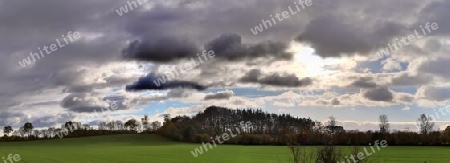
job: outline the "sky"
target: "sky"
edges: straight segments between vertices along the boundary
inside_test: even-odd
[[[379,114],[388,115],[392,130],[415,130],[416,119],[422,114],[434,114],[436,124],[435,129],[443,129],[450,124],[450,114],[438,112],[440,108],[446,108],[450,100],[449,46],[450,42],[450,0],[312,0],[310,5],[300,6],[301,2],[289,0],[151,0],[144,2],[117,0],[82,0],[72,1],[50,0],[0,0],[0,126],[10,125],[16,128],[30,121],[37,129],[58,126],[67,121],[74,121],[96,125],[99,121],[118,120],[124,121],[149,115],[151,120],[163,120],[162,114],[181,115],[193,115],[212,105],[223,106],[233,109],[254,108],[272,113],[285,114],[326,122],[328,116],[334,116],[346,130],[377,130]],[[34,53],[44,53],[28,65],[18,64]],[[169,81],[161,86],[155,86],[153,81],[164,75],[171,76]],[[134,7],[119,15],[120,7]],[[175,76],[170,68],[184,69]],[[300,10],[294,15],[289,10],[298,6]],[[398,50],[385,51],[395,44],[399,46]],[[102,112],[102,108],[110,109],[112,101],[116,103],[115,108]],[[255,35],[255,26],[265,27]],[[278,12],[283,20],[275,18]],[[101,117],[92,115],[101,112]],[[51,53],[42,50],[46,47]],[[262,24],[265,20],[267,28]]]

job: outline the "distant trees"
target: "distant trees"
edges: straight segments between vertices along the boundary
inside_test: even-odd
[[[125,126],[124,125],[122,122],[117,120],[118,121],[114,121],[113,119],[113,121],[106,123],[106,128],[110,130],[123,130]]]
[[[389,132],[390,126],[387,115],[383,114],[379,116],[379,121],[380,121],[379,125],[380,131],[382,134],[385,134]]]
[[[33,130],[32,132],[32,136],[35,138],[39,138],[39,137],[41,134],[42,133],[38,130]]]
[[[24,132],[28,134],[29,135],[31,135],[31,133],[34,127],[33,126],[31,122],[26,122],[23,127]]]
[[[71,130],[73,128],[74,124],[72,121],[68,121],[70,122],[65,122],[64,126],[66,129],[70,129]]]
[[[154,131],[159,129],[161,127],[161,123],[159,121],[155,121],[151,123],[151,127],[153,131],[154,129]]]
[[[164,123],[165,123],[171,120],[171,118],[170,114],[163,114],[164,119]]]
[[[259,110],[233,110],[221,107],[211,106],[202,112],[197,114],[192,117],[184,116],[179,116],[169,119],[170,115],[165,115],[166,119],[165,124],[157,131],[164,136],[175,140],[193,142],[211,142],[210,138],[230,131],[234,133],[240,132],[237,136],[224,143],[236,144],[257,145],[263,144],[270,145],[288,145],[294,160],[299,161],[300,156],[298,156],[300,145],[323,145],[327,146],[340,145],[365,145],[373,142],[377,140],[387,140],[390,145],[441,145],[450,144],[450,133],[447,137],[444,132],[436,132],[431,130],[426,138],[421,133],[406,131],[399,131],[395,130],[390,133],[390,123],[387,115],[382,115],[378,117],[380,121],[380,131],[359,131],[355,130],[349,131],[345,131],[342,126],[338,126],[337,119],[331,116],[325,126],[318,122],[303,118],[295,118],[287,114],[283,114],[279,115],[266,113]],[[243,127],[238,123],[242,121],[248,121],[252,123],[252,127]],[[328,151],[335,151],[332,147],[322,148],[322,154],[324,157]]]
[[[210,106],[201,113],[199,113],[192,117],[184,116],[179,116],[169,119],[170,115],[164,115],[165,119],[164,124],[158,132],[163,135],[170,138],[182,141],[198,142],[211,141],[210,137],[228,132],[237,133],[241,133],[226,143],[245,144],[279,144],[277,145],[286,144],[283,127],[297,134],[302,132],[311,130],[315,123],[311,119],[301,118],[295,118],[288,114],[283,114],[279,115],[275,114],[270,114],[261,110],[244,109],[240,110],[235,110],[214,106]],[[251,126],[242,125],[243,122],[251,124]]]
[[[146,115],[140,120],[142,121],[143,129],[144,131],[149,130],[149,126],[150,128],[149,123],[148,115]]]
[[[283,130],[283,134],[285,135],[286,145],[287,145],[291,155],[290,162],[295,163],[307,162],[306,153],[306,152],[305,148],[302,148],[302,147],[298,138],[299,138],[295,132],[290,129],[286,128],[284,129]]]
[[[445,133],[450,133],[450,126],[447,126],[445,130]]]
[[[212,142],[211,138],[226,133],[232,133],[236,135],[224,143],[230,144],[261,145],[289,145],[293,160],[302,162],[305,157],[299,155],[304,155],[301,151],[300,146],[315,145],[366,145],[375,141],[383,139],[388,141],[390,145],[450,145],[450,126],[444,131],[433,131],[434,123],[430,117],[422,114],[418,120],[417,126],[421,132],[401,131],[394,130],[389,133],[390,125],[387,115],[379,115],[379,122],[380,131],[345,131],[342,126],[338,126],[336,118],[330,116],[326,125],[322,126],[322,123],[306,118],[302,118],[294,117],[288,114],[273,114],[265,112],[259,109],[230,109],[222,107],[210,106],[203,111],[191,117],[187,116],[177,116],[173,118],[168,114],[164,114],[164,125],[159,121],[150,122],[147,115],[139,119],[130,119],[124,123],[118,120],[107,122],[98,122],[98,128],[92,128],[86,124],[82,126],[80,122],[74,122],[70,121],[65,123],[59,128],[55,128],[51,127],[45,130],[33,130],[33,125],[29,121],[15,131],[11,126],[4,126],[4,130],[5,135],[0,141],[17,141],[43,139],[50,139],[67,132],[63,137],[65,138],[113,134],[142,134],[157,133],[174,140],[190,142]],[[324,157],[328,151],[335,150],[331,148],[323,148],[321,153]],[[11,137],[5,136],[13,132]],[[243,125],[244,122],[252,125]],[[72,129],[69,133],[66,128]]]
[[[124,127],[131,130],[135,130],[139,129],[137,128],[139,125],[139,124],[135,119],[131,119],[127,121],[124,126],[126,126]]]
[[[88,124],[83,124],[83,129],[86,130],[90,130],[90,125]]]
[[[48,131],[47,138],[51,138],[55,136],[54,133],[55,132],[55,128],[54,127],[50,127],[46,130]]]
[[[6,135],[8,135],[13,132],[13,128],[10,126],[4,126],[3,133]]]
[[[108,128],[108,126],[106,122],[100,122],[98,125],[98,130],[107,130]]]
[[[327,118],[329,119],[327,124],[328,124],[326,127],[332,135],[335,131],[335,128],[337,123],[335,117],[331,116]]]
[[[424,115],[426,114],[421,114],[417,121],[418,124],[417,124],[420,128],[420,133],[425,135],[430,133],[432,131],[435,124],[436,123],[432,122],[433,119],[429,116]]]
[[[329,119],[327,123],[329,125],[325,126],[326,131],[330,133],[331,134],[336,134],[334,133],[338,132],[344,131],[344,128],[341,126],[337,126],[337,122],[335,117],[331,116],[327,119]]]
[[[327,117],[329,118],[328,122],[328,126],[332,127],[336,126],[337,123],[335,117],[333,116],[329,116],[331,117]]]

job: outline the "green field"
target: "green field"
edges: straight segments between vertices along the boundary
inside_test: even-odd
[[[190,152],[202,144],[194,144],[173,142],[156,135],[114,135],[110,136],[101,136],[82,138],[61,139],[25,142],[16,142],[0,143],[0,158],[10,153],[19,154],[23,160],[18,162],[35,163],[133,163],[206,163],[269,163],[288,162],[289,156],[287,147],[279,146],[250,146],[220,145],[195,158]],[[370,156],[380,162],[405,163],[422,163],[426,160],[429,163],[450,163],[450,148],[446,147],[389,147],[389,146]],[[316,147],[307,147],[308,151]]]

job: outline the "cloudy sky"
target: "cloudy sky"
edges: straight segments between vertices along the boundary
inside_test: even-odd
[[[334,116],[347,129],[377,129],[377,119],[380,114],[387,114],[394,130],[415,129],[414,123],[421,113],[434,114],[437,109],[446,107],[450,100],[450,55],[450,16],[450,0],[312,0],[312,5],[255,35],[250,29],[260,25],[263,19],[268,20],[277,13],[281,13],[295,7],[294,0],[150,0],[119,17],[116,10],[127,5],[126,0],[38,0],[0,0],[0,117],[0,126],[11,125],[16,128],[30,121],[37,127],[57,126],[66,121],[79,121],[93,125],[97,122],[115,119],[124,121],[133,117],[137,118],[147,114],[154,120],[162,120],[161,114],[190,115],[200,112],[208,106],[217,105],[233,108],[258,108],[271,113],[287,113],[300,117],[310,117],[315,120],[324,121],[330,116]],[[214,52],[214,57],[172,79],[172,85],[155,90],[150,85],[157,76],[167,74],[170,67],[181,67],[193,59],[198,60],[197,54],[201,54],[205,50]],[[69,31],[78,31],[82,37],[38,59],[29,66],[23,67],[18,63],[41,49],[67,37]],[[439,28],[395,51],[381,57],[378,52],[406,36],[420,32],[427,22],[439,24]],[[436,128],[443,128],[450,123],[450,116],[439,113],[440,117],[436,119]],[[92,116],[94,111],[101,112],[101,108],[109,108],[111,101],[119,102],[116,108],[99,117]]]

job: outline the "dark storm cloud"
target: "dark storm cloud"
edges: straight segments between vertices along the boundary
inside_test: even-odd
[[[450,35],[450,17],[447,15],[450,15],[450,1],[444,0],[437,0],[430,3],[425,7],[421,10],[420,16],[416,26],[422,25],[427,22],[435,22],[439,24],[439,29],[430,33],[430,35],[439,36],[446,35],[446,36]]]
[[[175,1],[154,0],[148,3],[158,3],[148,10],[143,7],[128,13],[123,17],[118,16],[113,9],[126,4],[124,0],[96,1],[89,0],[67,1],[44,0],[31,1],[0,0],[0,19],[2,23],[0,34],[4,39],[0,39],[0,109],[7,108],[11,105],[21,107],[23,96],[46,89],[65,88],[65,92],[76,94],[95,91],[96,89],[121,87],[133,81],[125,79],[102,79],[108,83],[100,84],[90,84],[84,82],[95,69],[87,69],[79,75],[68,74],[57,79],[55,72],[60,70],[85,69],[85,67],[98,67],[120,59],[122,51],[127,40],[143,40],[134,43],[125,51],[130,60],[166,62],[194,57],[199,49],[210,48],[217,50],[217,58],[221,61],[233,61],[274,58],[281,60],[290,59],[291,54],[285,52],[287,43],[299,36],[298,41],[311,44],[321,57],[333,57],[347,54],[372,52],[387,45],[395,37],[402,36],[406,28],[408,34],[424,22],[435,21],[439,23],[440,29],[431,35],[439,36],[450,33],[448,26],[448,1],[435,1],[431,3],[427,0],[420,1],[404,0],[341,0],[337,1],[319,0],[310,8],[279,23],[256,37],[248,29],[257,25],[279,10],[293,4],[292,0],[248,0],[244,2],[239,0],[221,0],[183,1],[179,4]],[[40,60],[30,69],[17,70],[19,60],[40,47],[47,45],[66,32],[80,30],[82,37],[87,36],[87,38],[66,46]],[[246,75],[243,81],[265,85],[288,86],[303,86],[311,82],[310,78],[299,79],[293,75],[278,74],[264,75],[255,71]],[[430,75],[445,77],[446,73],[423,65],[421,70]],[[71,108],[81,112],[99,108],[93,101],[86,104],[87,109],[75,106]],[[426,49],[435,49],[440,46],[435,42],[429,42]],[[172,92],[171,96],[177,97],[186,95]],[[223,35],[223,33],[237,33]],[[208,72],[208,76],[215,72]],[[409,26],[403,24],[414,24]]]
[[[300,79],[296,76],[293,74],[284,74],[274,73],[267,75],[263,76],[261,70],[257,69],[252,69],[240,79],[241,82],[248,83],[258,83],[264,85],[280,86],[293,87],[298,87],[310,85],[312,84],[312,80],[311,79],[307,77],[302,79]]]
[[[269,41],[260,43],[253,45],[247,45],[242,43],[242,37],[236,34],[224,34],[217,38],[213,40],[205,45],[205,49],[213,50],[218,58],[222,58],[226,60],[237,60],[250,59],[264,57],[274,57],[281,60],[288,60],[292,58],[292,54],[287,52],[286,51],[288,47],[286,44],[274,42]]]
[[[260,23],[262,19],[277,10],[277,6],[281,6],[286,7],[294,2],[287,0],[274,1],[268,0],[250,0],[243,2],[235,0],[226,1],[220,0],[193,0],[191,1],[178,1],[182,3],[177,7],[165,5],[154,5],[151,10],[145,12],[141,12],[134,17],[130,17],[126,26],[127,32],[134,36],[141,38],[151,38],[178,37],[188,37],[201,45],[211,40],[224,33],[236,33],[244,38],[248,43],[256,43],[262,40],[267,40],[288,41],[292,39],[292,33],[298,32],[298,24],[303,24],[302,21],[294,21],[296,18],[291,18],[292,21],[285,21],[275,26],[269,32],[263,33],[256,37],[249,29]],[[219,8],[216,6],[222,6]]]
[[[145,40],[141,42],[135,41],[129,45],[129,47],[123,50],[123,56],[128,59],[132,59],[140,61],[150,61],[163,62],[167,62],[179,59],[189,59],[195,57],[199,50],[197,49],[195,44],[192,43],[187,40],[183,40],[172,38],[163,38],[165,39],[151,40]]]
[[[364,97],[372,101],[383,101],[388,102],[392,101],[394,97],[393,98],[393,93],[386,87],[379,87],[377,88],[369,89],[364,91],[363,94]]]
[[[366,54],[386,45],[395,36],[400,34],[404,28],[403,26],[390,22],[380,22],[373,26],[368,30],[364,28],[365,24],[359,24],[358,22],[350,22],[337,15],[325,15],[316,18],[310,22],[302,33],[296,40],[300,42],[309,43],[316,50],[317,54],[323,57],[338,57],[342,55],[354,55],[355,53]],[[358,23],[358,25],[354,24]]]
[[[259,83],[267,85],[281,86],[296,87],[311,85],[312,83],[311,79],[307,77],[302,79],[300,79],[293,74],[290,74],[284,75],[277,73],[276,73],[260,78],[258,81]]]
[[[195,83],[196,82],[184,81],[171,81],[167,80],[167,76],[158,76],[152,73],[151,73],[144,77],[139,78],[139,80],[132,84],[126,86],[126,90],[128,91],[132,91],[153,90],[158,90],[175,89],[180,88],[189,89],[204,90],[208,87]]]
[[[2,22],[2,28],[0,28],[0,36],[10,38],[0,40],[0,51],[16,50],[30,47],[36,48],[45,41],[51,41],[72,30],[79,28],[90,26],[95,26],[99,21],[91,16],[98,13],[105,13],[111,8],[118,4],[119,0],[113,0],[108,3],[104,3],[101,1],[81,0],[77,1],[57,1],[53,0],[31,1],[16,1],[0,0],[0,22]],[[103,22],[108,22],[109,20],[103,17]]]
[[[93,32],[109,32],[101,28],[108,23],[111,27],[109,30],[115,29],[119,19],[116,17],[109,17],[108,11],[122,1],[117,0],[113,0],[106,4],[100,1],[83,0],[77,1],[66,1],[44,0],[39,2],[35,1],[26,2],[24,1],[1,1],[0,12],[1,10],[0,19],[3,25],[0,29],[0,35],[10,38],[6,40],[0,40],[0,50],[7,54],[16,65],[18,60],[31,52],[37,51],[37,48],[52,43],[58,38],[60,39],[70,31],[80,31],[82,38],[87,35],[86,31]],[[103,56],[103,59],[111,58],[112,51],[117,49],[118,45],[117,38],[113,39],[114,43],[106,37],[114,38],[115,34],[110,34],[100,41],[93,43],[79,42],[68,45],[48,55],[43,59],[38,62],[39,68],[35,67],[32,71],[42,70],[52,66],[63,66],[63,62],[71,61],[74,62],[78,60],[86,61]],[[23,53],[23,55],[13,54],[14,52],[19,53]],[[110,54],[103,54],[106,50]]]
[[[260,69],[253,69],[251,70],[244,75],[246,76],[244,76],[240,79],[242,82],[246,82],[253,83],[258,82],[258,78],[262,75],[262,73]]]
[[[68,79],[64,84],[56,79],[51,77],[54,72],[65,69],[78,69],[82,66],[106,63],[121,55],[116,51],[119,51],[121,47],[123,36],[120,36],[121,32],[111,32],[117,29],[118,17],[109,17],[108,11],[122,1],[117,0],[113,0],[106,4],[101,1],[82,0],[78,1],[56,1],[52,0],[34,1],[16,1],[0,0],[0,21],[3,22],[0,31],[1,36],[9,39],[0,39],[0,87],[4,94],[5,98],[0,98],[0,105],[4,105],[3,99],[10,101],[46,89],[51,89],[56,88],[67,83],[71,84]],[[82,38],[76,42],[71,43],[51,53],[40,59],[33,65],[26,69],[19,69],[18,61],[22,60],[26,56],[31,52],[38,52],[38,47],[42,48],[51,44],[55,43],[55,39],[62,39],[62,35],[66,35],[70,31],[80,31]],[[104,34],[97,40],[86,41],[83,37],[92,35],[93,34]],[[80,87],[70,89],[78,92],[83,91]],[[77,75],[71,78],[74,81],[78,81]],[[107,29],[103,28],[106,24],[110,27]]]
[[[204,49],[209,51],[212,50],[215,54],[215,58],[224,59],[222,60],[231,61],[269,57],[280,60],[288,60],[292,58],[292,54],[287,52],[288,45],[278,42],[267,41],[255,44],[242,44],[242,37],[236,34],[224,34],[205,44]],[[164,38],[162,39],[158,39],[139,41],[135,41],[123,50],[123,56],[127,59],[142,61],[169,62],[184,59],[198,58],[196,57],[200,50],[196,48],[196,45],[187,39]]]

